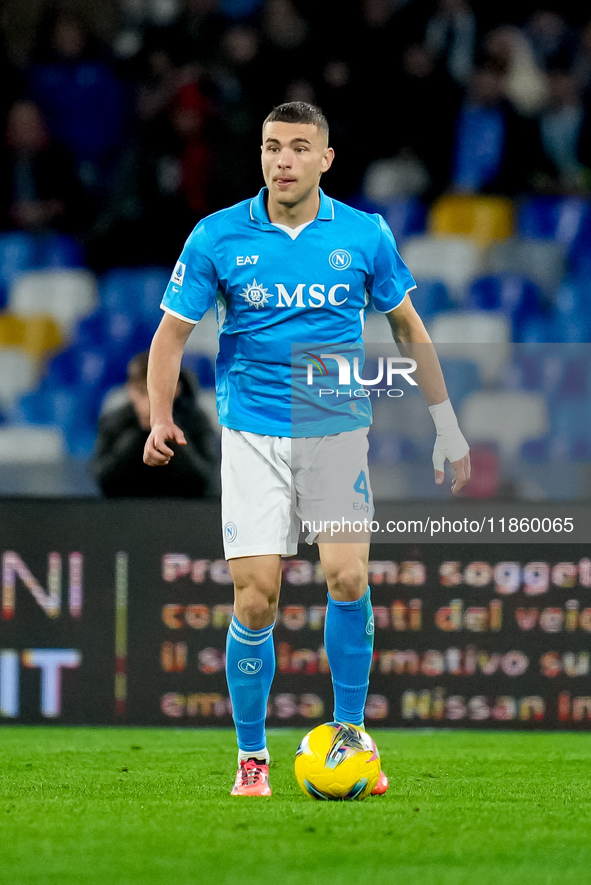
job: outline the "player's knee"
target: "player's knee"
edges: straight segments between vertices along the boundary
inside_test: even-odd
[[[327,582],[328,589],[331,596],[335,601],[343,602],[354,601],[364,595],[367,589],[367,572],[365,567],[360,563],[344,565],[336,565],[331,570],[324,569]]]
[[[268,626],[275,620],[278,602],[278,592],[272,588],[250,587],[236,589],[235,608],[236,617],[244,626],[254,630]]]

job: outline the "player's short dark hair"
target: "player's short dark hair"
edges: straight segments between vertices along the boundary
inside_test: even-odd
[[[263,123],[263,128],[268,123],[274,122],[297,123],[302,123],[315,125],[319,129],[325,131],[328,138],[329,127],[327,119],[320,108],[310,103],[302,101],[293,101],[284,103],[274,107]]]

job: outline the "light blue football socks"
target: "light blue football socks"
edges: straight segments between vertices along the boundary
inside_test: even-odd
[[[226,673],[239,749],[242,755],[249,754],[256,756],[266,748],[266,739],[265,724],[268,698],[275,671],[275,654],[273,638],[273,625],[259,630],[251,630],[245,627],[233,616],[228,632],[226,648]]]
[[[332,677],[335,703],[334,712],[334,720],[338,722],[363,725],[365,704],[367,695],[373,651],[374,629],[374,620],[369,585],[366,593],[359,599],[352,602],[336,602],[328,593],[328,602],[325,625],[325,646]]]

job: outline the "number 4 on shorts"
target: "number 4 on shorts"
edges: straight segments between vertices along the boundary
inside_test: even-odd
[[[355,482],[353,487],[355,491],[363,495],[367,504],[369,501],[369,492],[367,480],[366,476],[365,471],[361,470]]]

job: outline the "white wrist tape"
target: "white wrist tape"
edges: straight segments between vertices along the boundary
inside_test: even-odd
[[[450,429],[458,426],[457,419],[453,407],[449,398],[440,403],[428,407],[438,433],[445,429]]]
[[[455,413],[449,399],[444,402],[428,407],[434,421],[437,433],[433,454],[433,462],[435,469],[443,471],[445,460],[452,462],[462,459],[469,452],[469,447],[459,428]]]

